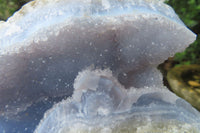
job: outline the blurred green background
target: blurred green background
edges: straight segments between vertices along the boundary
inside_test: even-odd
[[[21,8],[21,6],[22,6],[26,3],[32,0],[0,0],[0,20],[5,20],[10,16],[17,10]]]
[[[199,38],[200,32],[200,0],[169,0],[167,3],[173,7],[176,12],[183,21],[193,32],[197,34],[197,40],[187,48],[184,52],[180,53],[177,53],[174,58],[174,61],[176,61],[176,65],[193,64],[200,64],[200,36]]]

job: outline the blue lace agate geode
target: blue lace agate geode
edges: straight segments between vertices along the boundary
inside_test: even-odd
[[[197,133],[200,129],[200,114],[188,104],[167,90],[162,84],[162,78],[160,73],[155,67],[174,53],[182,50],[195,40],[196,36],[186,27],[174,12],[172,8],[158,0],[35,0],[26,5],[6,21],[0,24],[0,130],[11,133],[22,132],[50,133],[83,132],[118,132],[122,133],[127,131],[138,132],[188,132],[192,130]],[[42,120],[44,112],[53,106],[44,116]],[[34,129],[39,122],[39,124],[36,130]],[[63,101],[57,104],[56,103],[63,99]]]

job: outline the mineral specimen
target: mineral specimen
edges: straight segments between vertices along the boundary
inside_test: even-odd
[[[43,115],[45,111],[55,104],[45,115],[41,121],[35,132],[41,133],[74,132],[91,132],[125,132],[131,128],[131,131],[136,132],[143,130],[159,132],[161,130],[166,131],[179,130],[179,126],[186,132],[190,129],[199,131],[199,113],[188,104],[171,93],[162,84],[161,75],[156,68],[158,64],[162,62],[174,53],[182,50],[195,40],[196,36],[186,27],[174,12],[172,8],[158,0],[35,0],[26,5],[5,22],[0,23],[0,130],[11,133],[12,132],[33,132]],[[126,131],[121,131],[123,127],[127,127]],[[78,77],[74,85],[74,81],[78,74]],[[62,103],[54,104],[60,101],[63,99]]]

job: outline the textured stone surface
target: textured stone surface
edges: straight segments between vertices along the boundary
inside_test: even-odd
[[[0,114],[1,118],[0,125],[0,129],[10,132],[33,132],[35,126],[43,115],[43,113],[55,103],[72,95],[74,81],[79,72],[89,68],[94,69],[109,69],[112,73],[114,79],[126,89],[134,88],[136,95],[138,90],[145,90],[144,94],[150,93],[145,88],[150,87],[153,93],[155,88],[163,88],[160,74],[156,68],[158,64],[162,62],[174,53],[182,50],[195,40],[196,36],[185,26],[174,12],[172,8],[163,3],[163,1],[153,0],[129,0],[125,1],[115,0],[36,0],[26,5],[5,22],[0,23]],[[46,126],[43,122],[40,127]],[[116,110],[113,106],[112,112]],[[148,109],[143,109],[148,113]],[[52,110],[61,110],[53,108]],[[55,126],[60,123],[54,123]],[[112,102],[107,105],[111,106]],[[81,94],[77,96],[81,98]],[[136,103],[132,100],[131,103]]]
[[[127,90],[117,82],[117,81],[108,70],[94,70],[96,71],[86,70],[79,74],[75,81],[74,87],[75,89],[72,97],[57,104],[47,112],[37,128],[35,133],[88,133],[123,133],[127,132],[134,133],[138,133],[151,132],[180,133],[184,132],[189,133],[191,132],[198,133],[199,131],[200,114],[187,103],[173,94],[165,88],[147,87],[141,89],[131,88]]]

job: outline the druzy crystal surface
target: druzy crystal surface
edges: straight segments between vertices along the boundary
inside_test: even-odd
[[[188,132],[190,131],[199,132],[200,128],[200,114],[190,105],[170,92],[163,86],[161,73],[155,68],[161,63],[170,56],[177,52],[184,50],[188,45],[194,41],[196,37],[183,23],[175,13],[171,7],[158,0],[36,0],[29,3],[11,17],[5,22],[0,23],[0,131],[8,133],[25,132],[45,133],[96,132],[114,133],[133,132]]]

